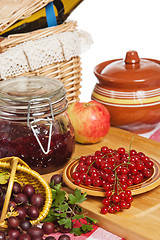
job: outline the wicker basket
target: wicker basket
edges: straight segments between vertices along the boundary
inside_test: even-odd
[[[10,172],[10,179],[8,185],[7,191],[3,207],[0,220],[0,228],[3,229],[7,228],[7,225],[5,220],[9,202],[10,200],[13,184],[14,180],[18,181],[21,184],[32,184],[36,191],[37,191],[45,198],[45,202],[43,207],[40,212],[39,217],[35,220],[31,220],[32,225],[37,224],[43,220],[47,215],[51,206],[52,202],[52,195],[51,190],[49,186],[45,180],[41,177],[42,176],[35,171],[34,171],[24,162],[19,158],[17,157],[8,157],[0,159],[0,172],[2,171],[6,171]]]
[[[27,72],[20,75],[18,76],[32,76],[39,75],[43,76],[54,77],[58,79],[63,83],[66,90],[66,94],[68,102],[68,104],[72,104],[71,103],[79,100],[80,91],[78,90],[82,87],[81,86],[80,82],[82,81],[81,76],[81,64],[80,57],[76,56],[67,61],[57,62],[41,68],[34,71]],[[68,31],[73,31],[77,28],[77,23],[74,21],[69,21],[57,26],[52,27],[21,34],[11,35],[3,39],[1,37],[0,46],[0,53],[4,52],[9,49],[16,46],[21,43],[31,40],[37,40],[43,37],[46,37],[51,35],[54,34],[62,33]],[[16,75],[12,77],[15,77],[19,75]]]
[[[16,22],[19,20],[25,19],[26,18],[30,16],[34,13],[46,6],[48,3],[54,1],[52,0],[30,0],[26,1],[22,0],[1,0],[1,5],[0,14],[1,18],[0,19],[0,32],[2,32],[11,26]]]

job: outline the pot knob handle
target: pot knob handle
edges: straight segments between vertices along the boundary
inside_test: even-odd
[[[140,59],[137,52],[133,50],[129,51],[126,53],[125,61],[125,64],[135,64],[140,62]]]

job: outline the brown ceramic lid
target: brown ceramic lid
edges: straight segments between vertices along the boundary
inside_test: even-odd
[[[98,78],[101,85],[105,87],[124,89],[124,90],[133,89],[152,89],[160,87],[160,61],[152,59],[146,59],[142,58],[140,59],[137,52],[135,51],[127,51],[125,59],[117,59],[104,62],[100,64],[95,67],[94,72],[97,77]]]

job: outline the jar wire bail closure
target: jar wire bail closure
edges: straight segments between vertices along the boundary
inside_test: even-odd
[[[37,98],[39,99],[33,98],[35,99],[31,99],[28,103],[28,107],[27,122],[28,127],[32,129],[34,135],[40,147],[44,154],[48,154],[50,150],[51,140],[52,129],[54,117],[52,105],[51,100],[50,98]],[[47,118],[35,118],[35,116],[31,122],[30,120],[30,116],[31,104],[35,104],[45,100],[49,102],[49,104],[51,112],[51,118],[48,116],[45,117]],[[45,125],[49,125],[49,131],[48,142],[47,149],[46,152],[40,140],[36,131],[38,121],[39,122],[42,121],[46,122]]]

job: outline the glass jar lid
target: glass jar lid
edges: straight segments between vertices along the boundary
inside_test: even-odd
[[[3,99],[9,101],[13,101],[17,102],[28,103],[32,98],[37,99],[48,98],[52,99],[52,103],[57,102],[57,101],[65,96],[66,92],[63,86],[62,82],[54,78],[43,77],[39,76],[31,76],[27,77],[21,76],[23,77],[19,77],[7,80],[0,82],[0,99]]]
[[[12,78],[14,79],[5,80],[0,82],[0,106],[1,112],[0,117],[11,120],[17,119],[25,121],[27,118],[31,119],[37,116],[51,115],[51,117],[64,111],[67,107],[66,91],[64,87],[62,82],[57,79],[53,78],[38,76],[21,76],[23,77]]]

